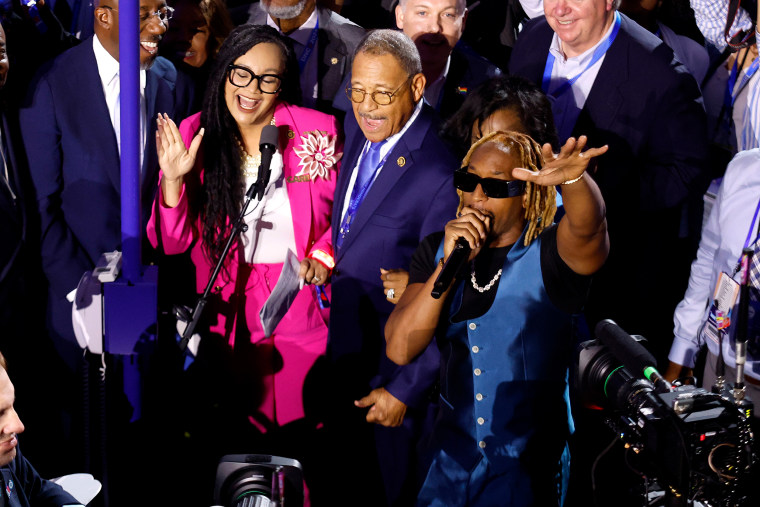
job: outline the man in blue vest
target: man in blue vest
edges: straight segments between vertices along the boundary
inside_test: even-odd
[[[520,133],[496,131],[473,144],[454,180],[461,199],[457,218],[447,223],[444,231],[425,237],[412,259],[409,285],[386,324],[387,356],[399,365],[413,360],[435,336],[442,356],[439,411],[432,434],[433,460],[418,498],[420,506],[502,506],[559,505],[566,491],[569,456],[566,441],[573,427],[569,411],[567,376],[574,347],[572,329],[573,315],[581,310],[592,274],[605,262],[609,250],[604,203],[596,183],[584,173],[590,159],[605,152],[607,146],[582,152],[587,140],[570,138],[557,156]],[[469,260],[437,299],[430,293],[457,243],[463,241],[470,247]],[[554,185],[562,185],[565,214],[557,226],[552,223],[556,209]]]

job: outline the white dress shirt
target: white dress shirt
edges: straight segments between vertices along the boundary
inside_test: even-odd
[[[116,137],[119,154],[121,149],[120,128],[120,94],[119,63],[101,44],[97,36],[93,36],[93,49],[100,78],[105,96],[110,118]],[[146,108],[145,90],[146,82],[146,70],[140,70],[140,105],[141,109],[140,120],[140,152],[139,157],[140,165],[142,169],[147,134],[146,117],[147,113]]]
[[[254,199],[249,206],[249,211],[244,219],[249,228],[243,235],[244,253],[246,261],[253,264],[270,263],[284,263],[288,248],[296,254],[295,235],[293,221],[286,185],[283,168],[283,158],[278,149],[273,155],[270,167],[270,181],[260,204]],[[256,181],[257,172],[245,179],[246,190]]]
[[[745,243],[760,196],[760,148],[738,153],[729,164],[708,219],[703,228],[697,258],[692,264],[688,288],[683,299],[676,308],[674,319],[674,340],[669,353],[669,361],[693,368],[696,354],[702,344],[699,337],[701,329],[707,319],[710,304],[716,284],[721,273],[733,274]],[[735,367],[735,354],[733,346],[733,337],[736,326],[732,324],[729,330],[729,339],[723,340],[723,354],[727,366]],[[760,358],[747,357],[745,374],[760,381]],[[718,344],[708,338],[705,343],[711,353],[718,356]],[[738,299],[731,316],[733,323],[738,311]],[[758,227],[756,223],[752,235],[753,241]],[[733,278],[739,281],[739,273]]]
[[[605,55],[584,72],[587,66],[592,61],[594,52],[611,34],[615,24],[614,20],[608,30],[594,46],[578,56],[566,58],[561,48],[561,41],[555,32],[549,50],[555,59],[551,74],[551,83],[547,92],[552,105],[552,109],[560,143],[564,143],[570,136],[580,113],[583,108],[593,86],[596,77],[605,59]],[[583,73],[573,84],[570,90],[565,91],[558,97],[553,97],[554,92],[566,82],[572,79],[581,72]]]

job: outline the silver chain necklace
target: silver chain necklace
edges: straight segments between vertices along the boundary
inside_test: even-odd
[[[471,283],[474,289],[481,293],[483,293],[491,289],[498,280],[502,273],[502,269],[500,268],[492,280],[488,284],[483,287],[478,286],[476,279],[474,267],[474,262],[471,269]]]

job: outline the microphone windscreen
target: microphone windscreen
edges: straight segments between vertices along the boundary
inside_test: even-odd
[[[260,145],[267,145],[277,146],[278,141],[279,131],[277,127],[273,125],[266,125],[262,130],[260,141]]]
[[[622,362],[632,372],[639,374],[648,367],[656,367],[657,363],[655,359],[647,349],[634,338],[617,325],[615,322],[609,319],[605,319],[597,324],[595,328],[595,334],[603,344],[607,346],[616,358]]]

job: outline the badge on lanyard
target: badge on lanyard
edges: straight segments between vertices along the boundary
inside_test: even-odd
[[[707,320],[702,331],[701,338],[704,340],[709,338],[716,344],[720,344],[720,333],[725,333],[731,324],[731,314],[738,297],[740,286],[728,273],[722,272],[719,277],[715,289]]]

